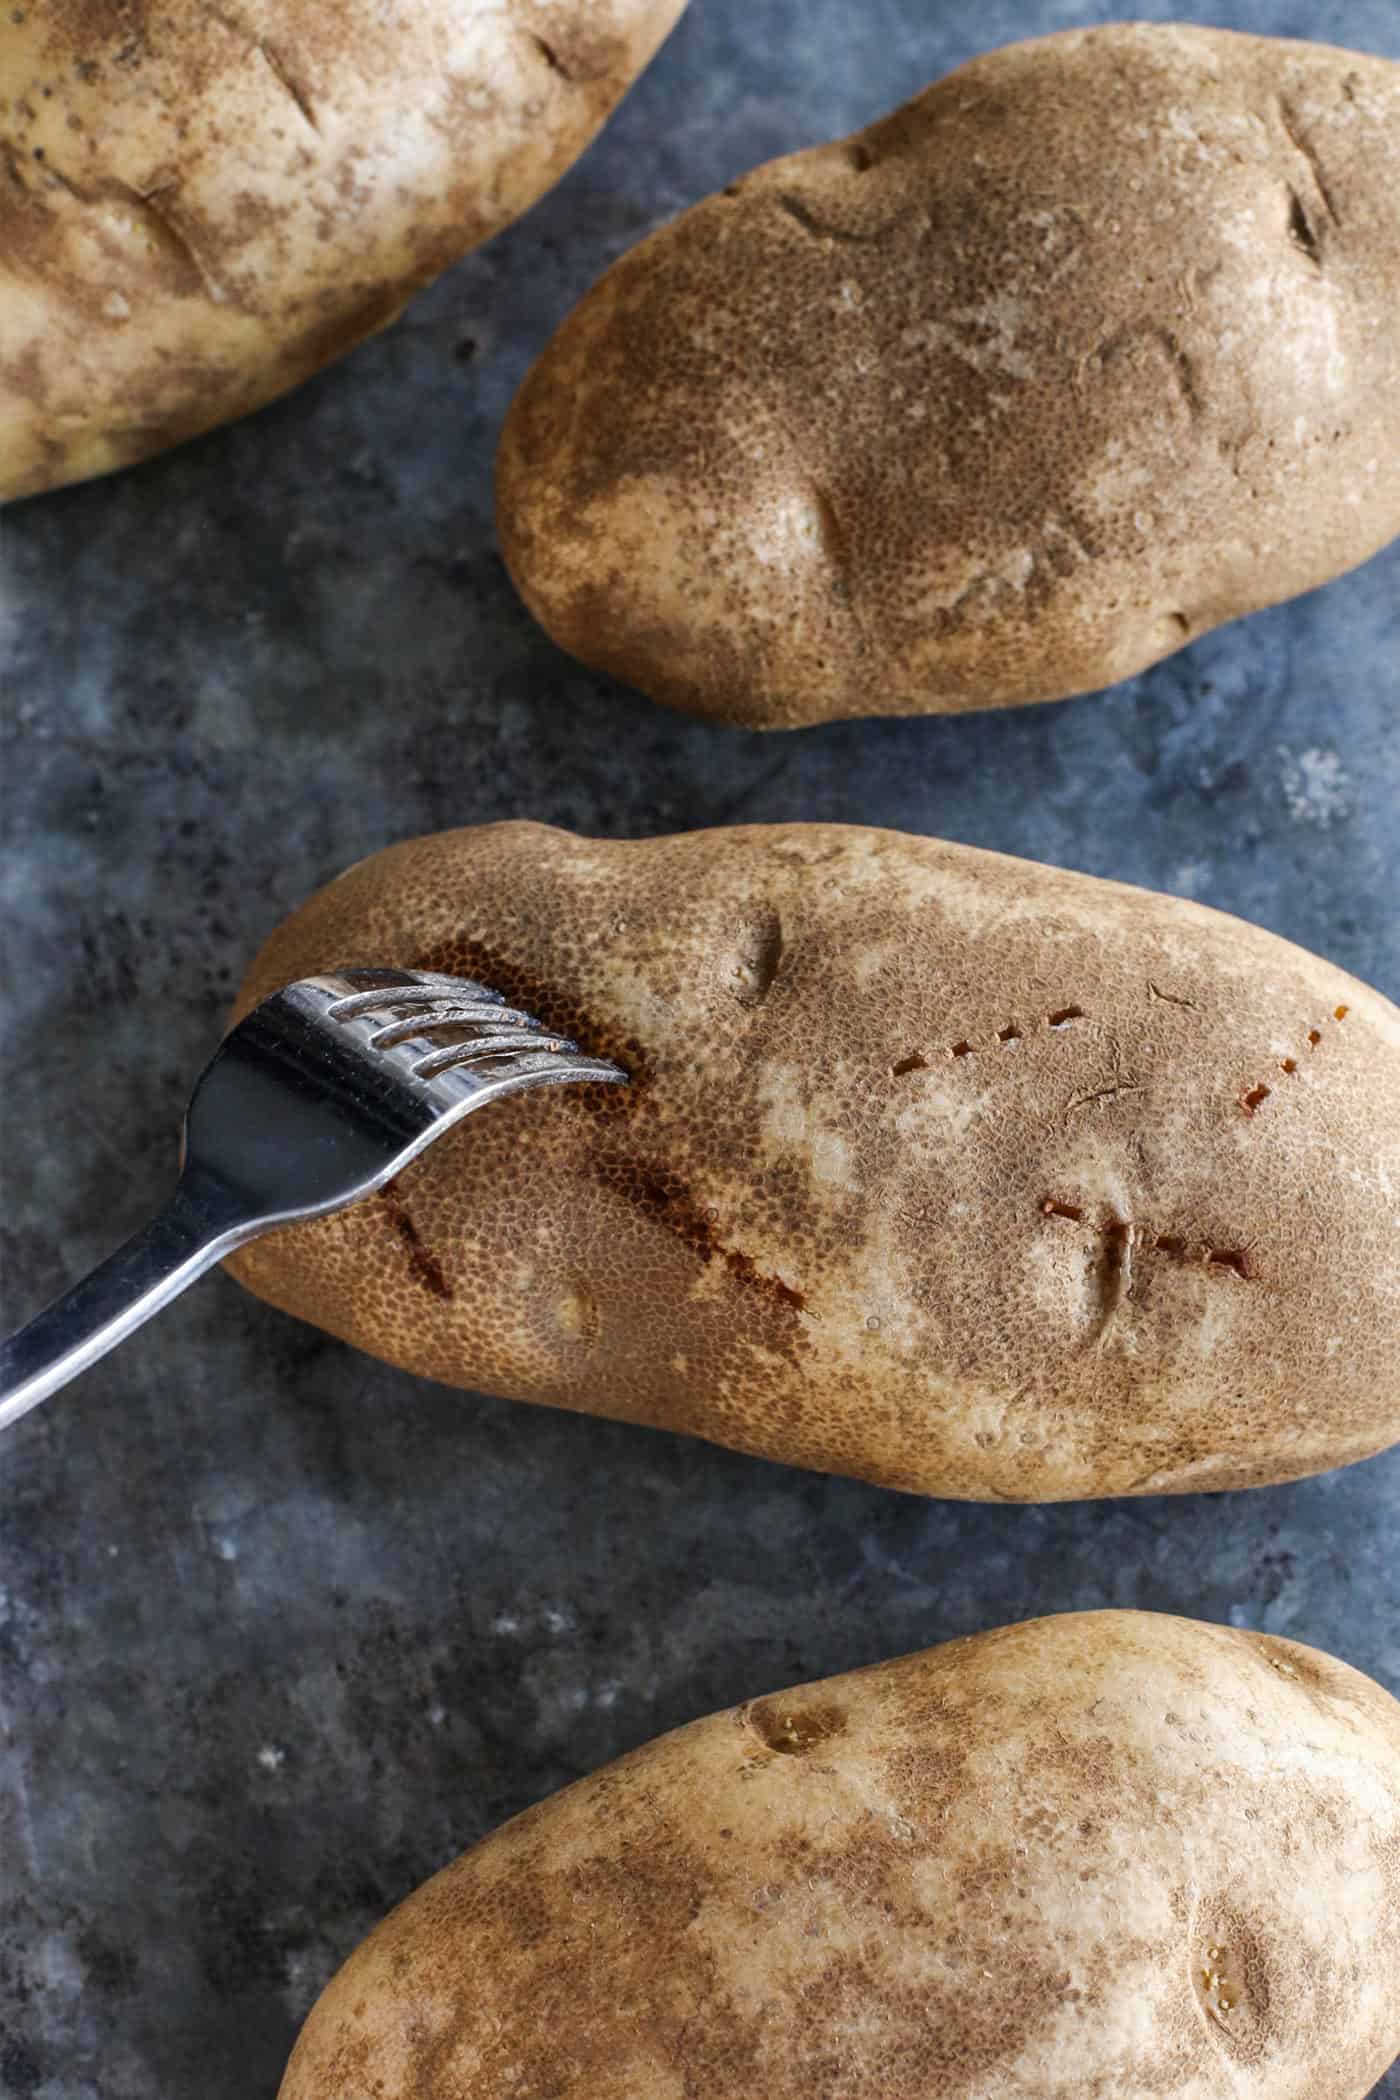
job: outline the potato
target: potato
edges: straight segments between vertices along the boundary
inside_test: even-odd
[[[280,2100],[534,2100],[986,2100],[1361,2100],[1400,2047],[1400,1705],[1356,1670],[1295,1642],[1141,1612],[1098,1612],[1031,1621],[747,1704],[667,1735],[520,1816],[408,1898],[354,1954],[314,2008],[283,2081]]]
[[[498,466],[499,522],[508,564],[528,605],[562,646],[667,703],[752,727],[781,728],[853,715],[938,712],[1059,698],[1128,677],[1215,625],[1313,587],[1368,557],[1400,530],[1400,65],[1335,49],[1178,26],[1122,25],[1059,34],[979,58],[863,134],[771,163],[698,206],[618,262],[565,324],[527,379],[505,427]]]
[[[1400,1013],[1352,978],[1261,930],[1192,904],[967,848],[880,831],[817,825],[738,828],[637,842],[589,841],[533,824],[504,824],[417,840],[376,855],[324,890],[270,940],[241,991],[239,1011],[294,977],[356,960],[472,973],[631,1070],[631,1087],[567,1088],[500,1102],[441,1140],[379,1198],[248,1247],[231,1266],[260,1295],[399,1365],[450,1383],[681,1430],[772,1458],[943,1496],[1030,1500],[1234,1487],[1295,1477],[1364,1456],[1400,1437]]]
[[[109,471],[262,405],[397,316],[415,290],[529,206],[579,155],[682,10],[682,0],[418,0],[164,0],[160,7],[32,4],[4,12],[0,53],[0,501]]]

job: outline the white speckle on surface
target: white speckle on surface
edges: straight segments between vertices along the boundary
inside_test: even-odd
[[[226,1562],[233,1562],[239,1559],[239,1548],[237,1542],[226,1534],[215,1539],[214,1544],[215,1552],[220,1559]]]
[[[286,1759],[286,1750],[276,1744],[266,1744],[260,1748],[257,1754],[257,1763],[264,1770],[270,1773],[280,1770]]]
[[[1278,748],[1284,797],[1290,817],[1296,822],[1310,824],[1325,829],[1350,814],[1354,804],[1351,781],[1335,748],[1314,746],[1297,753],[1283,744]]]
[[[497,1615],[492,1622],[492,1631],[499,1636],[511,1636],[519,1631],[520,1621],[514,1613],[503,1612]]]
[[[573,1630],[577,1622],[572,1612],[556,1607],[546,1607],[541,1615],[543,1625],[548,1632],[557,1635]]]
[[[428,1710],[427,1718],[432,1727],[441,1727],[447,1718],[446,1708],[440,1703],[434,1703]]]

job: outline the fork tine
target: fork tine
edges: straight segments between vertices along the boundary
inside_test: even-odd
[[[428,981],[380,987],[348,995],[331,1003],[325,1010],[330,1017],[343,1022],[382,1008],[398,1006],[424,1007],[440,1003],[447,997],[460,1001],[465,992],[473,1002],[498,1007],[504,1006],[504,996],[491,988],[466,980],[454,980],[437,976]]]
[[[444,1027],[472,1027],[486,1033],[501,1029],[517,1033],[523,1029],[543,1030],[543,1024],[534,1016],[522,1011],[502,1006],[493,1007],[472,1003],[425,1010],[387,1024],[370,1037],[370,1045],[376,1049],[385,1049],[413,1035],[426,1034]]]
[[[544,1053],[552,1057],[578,1055],[578,1045],[571,1040],[527,1031],[502,1031],[499,1035],[443,1047],[420,1059],[413,1067],[414,1076],[423,1079],[431,1078],[450,1068],[500,1058],[520,1052]]]

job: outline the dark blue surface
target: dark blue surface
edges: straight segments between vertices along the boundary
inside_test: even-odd
[[[523,814],[612,835],[780,817],[871,821],[949,836],[1191,895],[1261,921],[1400,996],[1400,562],[1396,551],[1311,598],[1224,631],[1107,697],[961,720],[846,725],[773,740],[671,718],[561,658],[515,602],[493,545],[489,475],[496,430],[528,360],[607,261],[656,222],[763,157],[861,124],[979,48],[1113,14],[1075,1],[699,0],[601,142],[536,213],[431,290],[398,328],[286,403],[133,474],[31,503],[0,522],[0,667],[5,713],[5,1309],[18,1319],[140,1223],[173,1175],[178,1114],[250,951],[310,887],[390,839],[452,823]],[[1026,1510],[918,1502],[611,1425],[468,1399],[395,1374],[252,1302],[220,1277],[23,1425],[0,1451],[0,2092],[9,2100],[243,2100],[272,2093],[298,2020],[332,1967],[389,1904],[495,1822],[669,1724],[779,1685],[1042,1611],[1126,1603],[1259,1627],[1324,1645],[1400,1691],[1400,1454],[1296,1487],[1245,1495]],[[1397,0],[1136,0],[1135,15],[1315,36],[1400,56]]]

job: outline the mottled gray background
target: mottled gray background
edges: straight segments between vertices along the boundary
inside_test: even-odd
[[[0,670],[4,693],[5,1310],[17,1320],[137,1226],[169,1184],[186,1084],[215,1042],[228,993],[255,945],[315,884],[390,839],[447,824],[522,814],[610,835],[786,817],[876,820],[1141,882],[1240,911],[1400,995],[1400,562],[1395,551],[1321,594],[1214,636],[1110,696],[963,720],[847,725],[772,741],[671,718],[560,657],[515,602],[493,543],[489,468],[498,425],[528,360],[605,263],[659,220],[764,157],[862,123],[981,47],[1114,13],[1076,0],[700,0],[602,141],[539,210],[424,296],[402,324],[286,403],[136,473],[27,504],[0,523]],[[1029,1510],[928,1503],[792,1472],[659,1435],[451,1394],[379,1366],[247,1299],[220,1276],[18,1429],[0,1451],[0,2089],[8,2100],[269,2100],[299,2020],[331,1969],[389,1904],[497,1821],[661,1729],[725,1702],[1023,1615],[1110,1604],[1146,1606],[1283,1632],[1326,1646],[1400,1691],[1400,1454],[1278,1492]],[[1136,14],[1319,37],[1400,56],[1397,0],[1136,0]]]

